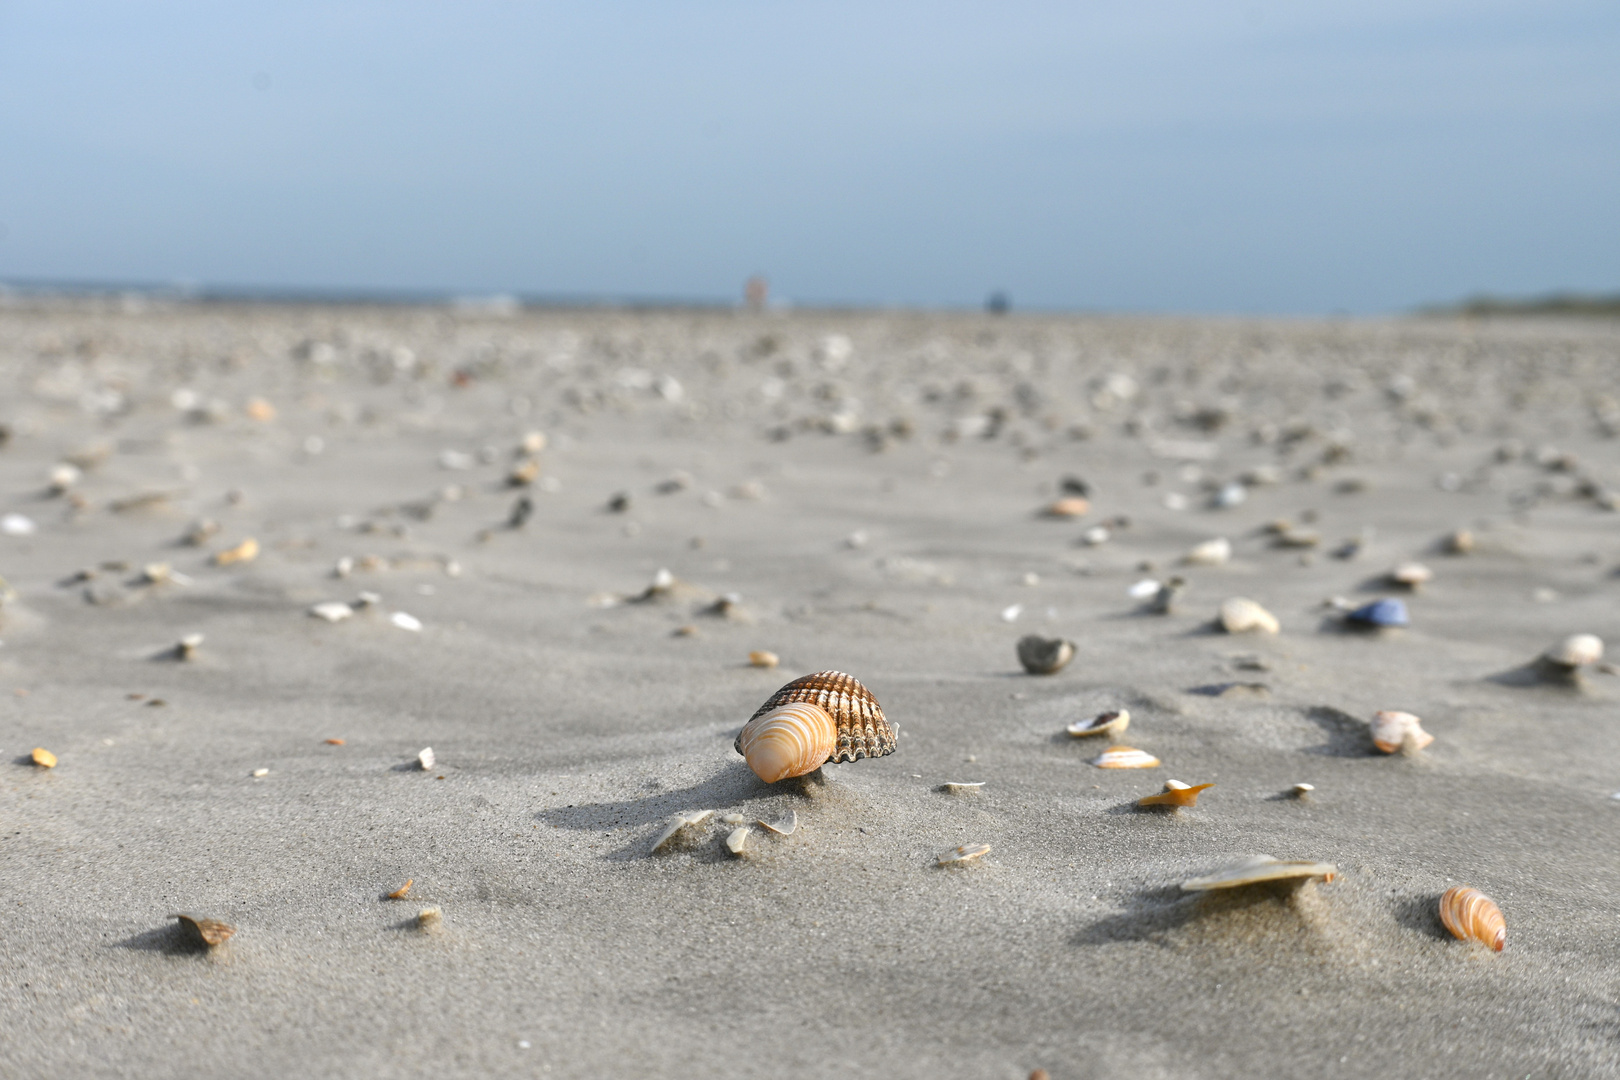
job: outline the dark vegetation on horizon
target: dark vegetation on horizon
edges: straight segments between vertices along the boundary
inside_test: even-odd
[[[1611,317],[1620,316],[1620,294],[1596,295],[1561,292],[1537,297],[1521,298],[1509,298],[1484,295],[1473,297],[1456,304],[1430,306],[1419,309],[1418,314],[1430,315],[1501,316],[1582,316]]]

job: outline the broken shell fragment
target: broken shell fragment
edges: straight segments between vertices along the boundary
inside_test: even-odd
[[[650,848],[650,853],[657,853],[679,834],[688,829],[704,822],[713,814],[713,810],[702,810],[675,814],[670,818],[665,828],[654,841]]]
[[[526,487],[533,483],[539,476],[541,467],[538,459],[530,458],[521,462],[510,471],[507,477],[507,484],[512,487]]]
[[[1302,782],[1292,785],[1288,793],[1295,799],[1301,799],[1308,798],[1315,789],[1314,785]]]
[[[181,913],[172,916],[178,920],[179,925],[205,947],[211,948],[222,944],[236,932],[236,928],[224,922],[191,914]]]
[[[408,894],[414,883],[414,879],[408,879],[406,883],[397,889],[386,894],[386,898],[392,900],[404,899]]]
[[[249,562],[255,559],[259,553],[259,545],[256,539],[249,537],[233,547],[217,553],[214,557],[215,564],[223,566],[232,564]]]
[[[1241,596],[1224,600],[1219,609],[1218,623],[1228,633],[1258,632],[1268,634],[1277,634],[1281,628],[1277,618],[1256,602]]]
[[[1076,645],[1068,640],[1043,638],[1038,635],[1027,635],[1017,642],[1017,657],[1027,672],[1040,675],[1053,674],[1068,664],[1075,654]]]
[[[421,750],[417,756],[418,765],[421,771],[430,771],[434,767],[436,758],[433,750],[430,746]]]
[[[1081,517],[1089,512],[1090,507],[1087,499],[1077,495],[1071,495],[1059,499],[1048,505],[1044,511],[1044,516],[1064,519]]]
[[[811,773],[828,761],[840,762],[887,755],[896,749],[895,731],[873,695],[856,678],[840,672],[824,671],[802,677],[783,686],[762,705],[744,727],[733,746],[766,783]]]
[[[986,844],[966,844],[951,849],[940,854],[935,861],[937,866],[957,866],[967,864],[980,858],[991,851],[991,846]]]
[[[796,810],[790,810],[788,816],[775,822],[769,822],[759,819],[756,823],[766,830],[782,836],[790,836],[795,832],[798,824],[798,816]]]
[[[742,826],[731,831],[725,841],[726,846],[732,855],[741,856],[744,852],[747,841],[752,831],[749,826]]]
[[[1144,751],[1126,746],[1118,745],[1112,747],[1090,762],[1096,767],[1108,769],[1144,768],[1156,767],[1161,764],[1160,760]]]
[[[1195,806],[1199,792],[1214,786],[1210,783],[1191,786],[1176,780],[1166,780],[1163,793],[1142,798],[1137,802],[1140,807],[1166,806],[1176,808]]]
[[[1230,541],[1222,536],[1198,543],[1183,556],[1182,562],[1187,565],[1211,566],[1222,565],[1230,560],[1232,550]]]
[[[1338,870],[1334,864],[1306,861],[1286,861],[1263,855],[1257,855],[1228,865],[1204,876],[1183,881],[1180,886],[1183,891],[1195,892],[1238,887],[1266,882],[1296,880],[1301,881],[1318,878],[1331,883]]]
[[[1398,565],[1389,572],[1388,579],[1392,584],[1414,590],[1429,582],[1433,576],[1432,571],[1423,564],[1415,562],[1407,562]]]
[[[777,654],[766,650],[756,650],[749,653],[748,657],[750,665],[757,668],[776,668],[780,662]]]
[[[1446,928],[1458,939],[1479,941],[1497,952],[1505,947],[1505,919],[1498,906],[1480,891],[1469,886],[1458,886],[1447,890],[1441,895],[1439,903],[1439,915]]]
[[[56,756],[48,750],[40,747],[32,749],[31,760],[34,765],[43,768],[54,768],[58,762]]]
[[[1116,738],[1128,728],[1130,721],[1130,714],[1127,710],[1121,709],[1103,712],[1088,720],[1075,722],[1068,725],[1066,729],[1069,735],[1076,737],[1086,737],[1105,734]]]
[[[335,601],[328,601],[315,604],[309,610],[309,615],[330,622],[335,623],[351,617],[355,611],[346,603]]]
[[[1412,714],[1399,711],[1380,711],[1375,714],[1370,726],[1371,736],[1376,747],[1387,755],[1401,751],[1412,752],[1424,749],[1434,741],[1434,737],[1422,729],[1420,719]]]
[[[442,928],[443,919],[441,907],[436,906],[421,908],[416,917],[416,925],[418,929],[427,932],[435,932]]]
[[[958,795],[976,794],[986,783],[982,781],[976,782],[944,782],[939,789],[948,794]]]
[[[174,651],[177,658],[184,661],[188,661],[194,659],[204,639],[204,634],[194,633],[181,638],[175,647]]]

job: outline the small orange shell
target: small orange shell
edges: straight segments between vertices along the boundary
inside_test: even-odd
[[[1161,794],[1145,797],[1139,800],[1138,805],[1143,807],[1156,806],[1167,806],[1175,808],[1195,806],[1199,792],[1214,786],[1211,782],[1190,787],[1177,781],[1167,781],[1165,789]]]
[[[1159,766],[1161,762],[1150,754],[1138,749],[1120,745],[1111,747],[1091,762],[1096,767],[1108,769],[1131,768],[1150,768]]]
[[[802,677],[783,686],[762,705],[749,720],[749,725],[782,706],[798,702],[807,702],[818,706],[830,716],[836,728],[836,743],[827,759],[833,762],[852,762],[862,758],[884,756],[896,750],[896,731],[886,719],[875,697],[855,677],[836,671],[824,671]],[[744,754],[743,733],[734,744],[738,753]]]
[[[1456,937],[1463,940],[1478,940],[1496,951],[1502,951],[1505,945],[1505,919],[1499,907],[1481,892],[1469,886],[1458,886],[1447,890],[1440,898],[1439,905],[1440,918],[1448,930]]]
[[[259,553],[260,548],[256,539],[249,537],[234,547],[217,553],[214,558],[216,565],[228,565],[240,562],[248,562],[254,560]]]
[[[221,921],[185,913],[181,913],[174,916],[182,926],[191,932],[204,946],[213,947],[221,944],[236,932],[236,927]]]
[[[1074,518],[1086,515],[1090,508],[1088,500],[1079,496],[1066,496],[1051,503],[1045,510],[1045,515],[1049,517],[1062,518]]]
[[[810,702],[791,702],[751,720],[738,736],[738,746],[749,766],[767,784],[813,772],[829,759],[837,745],[838,728],[826,710]]]
[[[47,768],[54,768],[57,763],[57,757],[51,752],[41,747],[37,747],[32,750],[31,759],[36,766]]]

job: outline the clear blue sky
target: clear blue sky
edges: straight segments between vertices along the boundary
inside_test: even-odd
[[[1620,3],[1615,0],[1414,0],[1067,3],[986,2],[479,2],[86,3],[0,0],[0,279],[112,280],[271,287],[401,289],[620,297],[733,298],[750,272],[767,273],[776,295],[796,301],[975,306],[999,287],[1020,307],[1254,313],[1379,312],[1476,293],[1620,290]]]

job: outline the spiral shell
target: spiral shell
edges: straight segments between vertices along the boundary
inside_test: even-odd
[[[822,756],[800,772],[782,774],[786,776],[807,774],[826,762],[852,762],[862,758],[885,756],[896,749],[896,733],[873,695],[853,676],[835,671],[824,671],[802,677],[783,686],[757,710],[735,742],[735,749],[746,758],[750,731],[765,721],[771,713],[787,705],[806,703],[816,706],[830,718],[834,731],[833,741]]]
[[[1412,714],[1399,711],[1385,710],[1376,713],[1370,725],[1371,736],[1376,747],[1385,754],[1393,754],[1409,746],[1419,751],[1434,742],[1434,737],[1422,729],[1420,719]]]
[[[1458,939],[1480,941],[1496,951],[1501,951],[1505,944],[1505,919],[1498,906],[1481,892],[1469,886],[1458,886],[1447,890],[1439,899],[1439,915],[1446,928]]]
[[[738,737],[738,748],[753,771],[767,783],[807,774],[817,769],[830,757],[837,745],[837,727],[826,710],[810,702],[791,702],[750,721]]]

